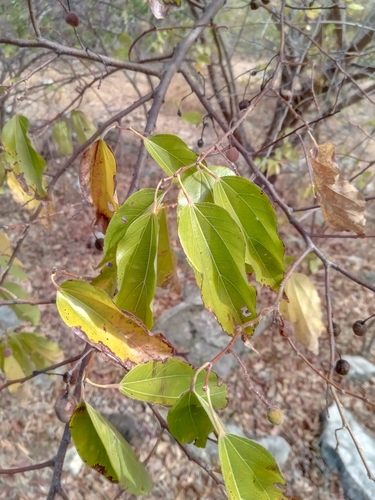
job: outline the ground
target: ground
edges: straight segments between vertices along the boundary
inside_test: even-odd
[[[273,328],[255,340],[253,345],[257,352],[250,350],[244,357],[244,362],[255,383],[268,399],[284,410],[286,422],[280,427],[272,427],[267,420],[265,407],[249,389],[240,367],[228,379],[230,399],[228,408],[222,412],[223,421],[236,423],[252,436],[259,437],[268,434],[279,434],[289,442],[293,451],[289,460],[282,470],[292,494],[304,500],[344,499],[337,480],[328,473],[319,455],[320,413],[326,409],[326,384],[294,353],[285,339]],[[56,292],[50,278],[53,267],[80,276],[93,276],[101,256],[95,248],[91,225],[94,215],[90,207],[83,203],[77,187],[77,161],[60,180],[54,193],[54,208],[60,214],[50,218],[49,227],[35,223],[19,253],[30,280],[31,297],[36,299],[54,297]],[[0,433],[1,447],[0,467],[7,468],[23,466],[53,458],[62,435],[64,425],[56,419],[53,404],[64,388],[61,377],[42,377],[27,385],[19,398],[5,391],[1,393]],[[147,464],[155,482],[154,491],[146,499],[220,499],[226,496],[195,463],[190,462],[165,433],[156,451]],[[337,340],[337,347],[342,356],[360,353],[363,341],[352,334],[351,325],[355,320],[365,318],[373,313],[373,293],[332,271],[332,292],[335,322],[341,324],[342,334]],[[134,444],[141,460],[148,456],[159,435],[159,428],[149,409],[142,404],[127,399],[114,389],[104,390],[86,386],[85,396],[95,408],[106,414],[116,413],[134,415],[143,437]],[[371,250],[372,240],[325,239],[318,243],[328,256],[362,278],[374,281],[375,255]],[[30,118],[37,115],[40,128],[36,140],[48,158],[48,173],[55,173],[66,160],[57,156],[42,122],[54,116],[68,103],[69,91],[64,93],[46,94],[47,109],[30,97],[22,103],[22,112]],[[117,77],[84,100],[82,108],[97,123],[135,99],[132,89]],[[113,499],[121,489],[85,466],[78,474],[64,473],[64,486],[70,500]],[[50,469],[11,476],[0,476],[0,499],[41,499],[48,493],[51,476]],[[59,343],[66,357],[80,353],[84,345],[61,320],[54,305],[41,306],[42,322],[38,330]],[[200,130],[182,121],[177,115],[178,101],[187,89],[175,84],[158,123],[158,132],[172,133],[177,130],[181,138],[194,148],[200,136]],[[123,200],[130,182],[137,151],[137,138],[124,130],[117,145],[119,199]],[[297,207],[311,204],[301,196],[309,182],[307,172],[287,166],[276,185],[288,203]],[[0,197],[0,210],[2,225],[17,225],[7,231],[14,245],[17,241],[27,217],[6,190]],[[124,374],[118,368],[97,354],[89,378],[101,384],[118,383]],[[343,403],[371,433],[375,433],[373,413],[363,402],[348,396],[341,396]],[[322,372],[327,373],[329,356],[328,334],[322,333],[318,357],[299,346],[304,355]],[[280,213],[280,233],[286,244],[288,255],[298,256],[303,248]],[[374,381],[362,384],[336,379],[343,389],[366,395],[375,401]],[[178,293],[157,294],[154,306],[156,316],[182,300]],[[149,160],[141,187],[156,185],[161,173],[157,166]],[[321,265],[311,276],[324,300],[324,271]],[[144,118],[140,110],[123,122],[142,131]],[[260,303],[268,305],[273,297],[269,291],[259,289]],[[199,110],[197,103],[187,101],[187,106]],[[172,227],[174,245],[178,248],[176,232]],[[374,353],[366,353],[369,360],[374,362]],[[369,232],[374,228],[370,212]],[[215,132],[210,130],[207,139],[207,144]],[[186,268],[181,265],[180,273],[186,273]],[[133,498],[125,493],[121,498]],[[256,126],[251,122],[249,131]],[[301,171],[306,179],[301,181]]]

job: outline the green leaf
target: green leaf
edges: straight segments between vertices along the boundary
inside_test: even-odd
[[[149,362],[135,367],[125,376],[121,383],[120,391],[130,398],[148,402],[170,406],[174,405],[182,394],[189,390],[194,376],[195,372],[192,366],[180,360],[174,358],[170,358],[165,362]],[[225,384],[219,385],[217,376],[214,372],[210,372],[209,383],[212,403],[216,409],[224,408],[227,404],[227,388]],[[201,371],[198,375],[195,387],[198,394],[205,398],[206,396],[202,388],[205,384],[206,371]]]
[[[187,146],[181,139],[176,136],[167,134],[161,134],[145,138],[144,143],[147,150],[152,157],[169,177],[178,171],[182,167],[193,164],[197,161],[198,155]],[[196,167],[192,167],[180,177],[184,179],[196,171]]]
[[[38,325],[40,322],[40,312],[38,306],[34,305],[24,304],[15,304],[8,306],[13,310],[20,320],[29,322],[34,325]],[[1,288],[8,290],[19,298],[24,299],[28,299],[28,294],[22,287],[17,284],[13,283],[3,283]],[[7,300],[11,300],[13,298],[12,295],[3,290],[0,290],[0,295],[3,299]]]
[[[188,194],[190,198],[194,203],[203,202],[214,202],[212,191],[215,182],[215,178],[211,175],[204,168],[187,177],[183,182],[184,190],[180,190],[178,197],[178,214],[183,206],[188,206],[188,201],[185,195],[184,191]],[[218,167],[214,166],[209,168],[216,176],[221,177],[229,175],[233,176],[233,171],[226,167]]]
[[[363,10],[364,8],[364,6],[356,3],[349,3],[347,6],[347,8],[352,10],[359,11]]]
[[[284,253],[284,246],[278,235],[276,214],[272,205],[268,198],[260,188],[245,178],[233,176],[222,178],[214,184],[213,190],[215,203],[226,209],[242,230],[246,241],[246,263],[250,264],[255,271],[257,281],[272,288],[277,291],[283,278],[285,268],[283,263]]]
[[[192,112],[182,113],[182,116],[181,114],[182,119],[189,123],[196,125],[200,124],[203,120],[203,116],[200,112],[196,111],[190,111]]]
[[[118,244],[116,255],[118,283],[118,293],[115,298],[115,302],[118,307],[126,310],[132,313],[140,319],[151,330],[153,323],[153,313],[151,309],[151,303],[154,297],[156,286],[156,264],[158,229],[158,215],[155,213],[147,213],[142,215],[134,221],[129,228],[126,234]]]
[[[91,344],[116,363],[129,369],[136,364],[146,362],[153,359],[162,360],[172,355],[173,348],[162,334],[152,335],[141,321],[131,313],[119,309],[105,292],[83,281],[77,280],[71,280],[63,283],[57,293],[57,307],[61,317],[67,325],[71,327],[78,336]]]
[[[182,444],[195,442],[195,446],[205,448],[208,437],[215,429],[196,395],[188,391],[180,397],[170,410],[168,414],[168,424],[169,430],[174,437]]]
[[[155,189],[143,189],[131,195],[112,218],[107,229],[104,241],[104,256],[99,266],[99,267],[109,261],[114,264],[116,259],[116,251],[119,241],[124,237],[132,222],[146,212],[151,212],[154,203],[155,195]]]
[[[157,286],[161,287],[165,287],[170,283],[178,280],[176,272],[176,263],[177,259],[175,254],[170,245],[166,213],[165,209],[158,211],[159,233],[157,255]]]
[[[95,287],[104,290],[112,299],[114,295],[117,287],[117,268],[116,264],[113,264],[109,261],[102,269],[99,275],[91,280],[91,284]]]
[[[13,380],[19,378],[30,375],[33,371],[45,368],[62,360],[63,354],[58,345],[54,342],[47,340],[44,335],[33,333],[12,333],[7,338],[7,347],[12,348],[12,354],[9,358],[0,357],[0,366],[5,375],[9,380]],[[16,392],[20,385],[16,384],[9,387],[10,392]]]
[[[10,269],[10,274],[15,278],[22,281],[28,279],[27,273],[23,270],[22,265],[18,259],[15,259],[15,260]],[[0,268],[1,268],[5,269],[7,266],[9,261],[9,257],[1,255],[0,256]],[[16,264],[14,263],[17,262]]]
[[[56,143],[58,147],[60,154],[65,155],[71,155],[73,151],[73,146],[71,134],[70,130],[66,121],[62,120],[54,125],[53,130],[53,139]]]
[[[231,335],[235,333],[236,326],[246,322],[255,316],[256,292],[248,283],[245,268],[245,243],[242,233],[236,223],[225,209],[211,203],[198,203],[195,205],[183,207],[180,214],[178,230],[181,243],[190,264],[194,270],[198,285],[201,289],[203,302],[207,308],[213,312],[224,331]],[[251,333],[254,329],[249,327],[243,333]]]
[[[28,135],[29,121],[27,118],[21,115],[16,115],[7,122],[3,128],[1,138],[7,154],[7,160],[10,164],[18,180],[22,185],[24,191],[30,194],[29,186],[39,196],[46,196],[46,192],[42,183],[42,175],[46,166],[45,161],[36,151]]]
[[[257,443],[249,439],[231,434],[226,434],[219,437],[219,455],[227,493],[230,500],[281,500],[286,498],[283,493],[276,485],[285,485],[285,481],[281,474],[275,461],[271,454],[263,447]]]
[[[97,129],[89,118],[81,111],[77,110],[73,110],[70,115],[71,123],[72,123],[72,127],[77,136],[78,142],[81,144],[85,143],[95,133]]]
[[[70,422],[70,429],[73,440],[80,457],[89,465],[112,482],[119,483],[127,492],[136,495],[143,495],[149,493],[152,488],[152,481],[145,467],[139,460],[131,447],[117,429],[87,403],[81,403],[75,410]]]

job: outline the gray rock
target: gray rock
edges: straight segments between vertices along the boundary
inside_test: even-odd
[[[21,323],[19,319],[12,309],[8,306],[1,306],[0,309],[0,340],[2,336],[2,332],[7,331],[11,331],[17,328],[21,325]]]
[[[198,367],[215,357],[218,353],[228,345],[230,338],[222,329],[218,323],[214,315],[205,308],[201,299],[199,289],[196,287],[188,286],[184,293],[185,301],[170,309],[161,315],[155,324],[153,331],[164,333],[168,339],[175,347],[179,353],[184,355],[188,362]],[[232,355],[226,355],[215,364],[214,370],[220,377],[226,378],[238,363]],[[238,341],[235,346],[235,351],[239,354],[243,353],[246,349],[242,342]]]
[[[321,418],[323,422],[323,431],[320,440],[320,444],[322,457],[328,468],[333,472],[338,473],[346,500],[370,500],[375,498],[375,483],[368,478],[366,470],[351,438],[348,431],[342,427],[342,420],[335,404],[329,408],[329,419],[325,411],[322,413]],[[344,409],[346,418],[360,447],[368,465],[373,474],[375,473],[375,440],[363,430],[350,413]],[[335,433],[336,429],[339,442],[340,443],[336,451],[337,443]]]
[[[279,466],[281,467],[285,464],[289,457],[291,451],[291,447],[287,441],[283,437],[274,435],[270,435],[259,439],[254,439],[256,441],[270,452],[275,459]]]
[[[345,359],[350,363],[350,370],[346,378],[352,380],[356,380],[362,382],[366,381],[372,378],[375,374],[375,365],[363,357],[361,356],[357,356],[345,355]]]

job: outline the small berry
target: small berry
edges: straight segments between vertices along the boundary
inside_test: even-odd
[[[239,158],[239,152],[236,147],[231,147],[227,150],[226,155],[226,157],[231,163],[235,163]]]
[[[262,2],[264,5],[268,5],[270,2],[270,0],[262,0]]]
[[[355,335],[360,336],[364,336],[367,331],[368,327],[368,326],[365,322],[361,320],[358,320],[353,323],[352,328]]]
[[[335,370],[337,374],[344,376],[348,374],[350,369],[350,364],[348,361],[341,359],[339,359],[336,363]]]
[[[239,102],[238,106],[240,110],[243,110],[248,108],[250,104],[250,101],[246,99],[243,99],[243,100]]]
[[[339,336],[341,332],[341,328],[339,324],[335,323],[333,323],[333,333],[334,337],[338,337]]]
[[[281,425],[284,421],[284,416],[282,410],[281,410],[278,408],[273,408],[272,410],[268,411],[267,416],[269,422],[274,425]]]
[[[288,338],[293,337],[294,333],[294,327],[292,323],[288,321],[284,320],[283,323],[280,328],[280,332],[282,336]]]
[[[255,1],[251,1],[250,4],[251,11],[252,10],[256,10],[260,7],[259,6]]]
[[[2,352],[2,355],[4,358],[12,356],[13,352],[11,348],[9,347],[5,348],[4,348]]]
[[[201,148],[204,146],[204,141],[201,137],[197,142],[198,147]]]
[[[80,22],[79,16],[75,13],[73,12],[69,12],[66,16],[65,18],[65,22],[69,25],[75,28],[79,26]]]
[[[66,392],[57,399],[54,407],[56,415],[59,420],[64,423],[68,423],[70,420],[77,405],[77,402],[75,398],[67,392]]]

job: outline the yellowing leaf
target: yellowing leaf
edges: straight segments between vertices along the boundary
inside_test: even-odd
[[[130,368],[136,364],[142,363],[152,360],[164,360],[173,355],[173,348],[162,334],[152,335],[141,321],[131,313],[119,309],[113,302],[104,290],[98,289],[83,281],[77,280],[71,280],[63,283],[57,293],[57,307],[61,317],[67,325],[71,327],[78,336],[95,347],[115,362],[126,368]]]
[[[341,231],[348,231],[352,230],[360,235],[364,234],[365,219],[364,212],[366,203],[361,193],[347,180],[342,177],[335,158],[335,147],[330,143],[325,143],[312,150],[311,152],[316,188],[319,195],[322,212],[329,227],[334,230]]]
[[[285,293],[289,299],[289,303],[284,300],[280,303],[280,311],[284,318],[292,322],[294,326],[296,339],[315,354],[318,354],[319,350],[318,340],[324,327],[322,320],[321,303],[318,293],[314,284],[308,276],[300,273],[294,273],[287,282],[285,289]]]
[[[29,194],[34,193],[39,196],[46,196],[46,192],[43,185],[42,178],[43,171],[45,170],[45,161],[37,152],[28,134],[29,120],[25,117],[21,115],[14,115],[5,125],[2,131],[1,138],[7,154],[6,158],[18,180],[22,185],[23,190]]]
[[[11,192],[12,196],[14,200],[27,208],[32,215],[37,210],[42,202],[36,199],[35,196],[27,194],[23,189],[16,177],[12,172],[8,172],[7,177],[7,183]],[[43,203],[43,208],[40,213],[40,217],[53,213],[53,207],[52,202],[49,200]],[[45,187],[46,185],[45,177],[42,182]],[[46,224],[48,219],[45,220]]]
[[[109,222],[112,217],[118,210],[118,204],[115,191],[116,185],[116,160],[111,150],[103,140],[98,140],[93,143],[85,152],[82,157],[80,165],[80,185],[84,198],[93,205],[96,211],[96,219],[95,223],[102,232],[105,233]]]

